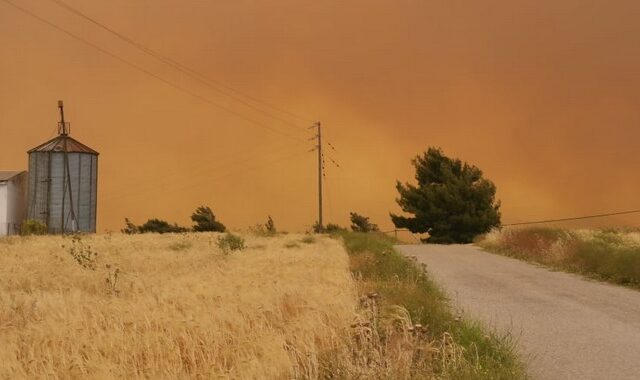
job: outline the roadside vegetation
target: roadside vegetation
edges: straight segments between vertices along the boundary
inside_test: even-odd
[[[541,264],[555,269],[582,274],[588,277],[640,289],[640,232],[628,230],[571,230],[556,228],[537,227],[533,228],[516,228],[495,230],[479,238],[476,243],[483,248],[489,251]]]
[[[350,266],[355,278],[362,305],[369,305],[375,317],[370,318],[376,321],[374,338],[378,347],[378,355],[373,355],[372,363],[379,365],[377,378],[394,379],[438,378],[457,379],[517,379],[526,378],[524,367],[515,355],[513,343],[508,336],[498,335],[463,315],[456,314],[437,285],[433,283],[424,270],[394,250],[395,240],[381,233],[359,233],[343,232],[337,235],[343,239],[350,257]]]

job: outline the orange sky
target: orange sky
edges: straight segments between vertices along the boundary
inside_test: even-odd
[[[639,208],[640,74],[640,2],[634,1],[475,1],[372,0],[330,1],[181,1],[173,0],[96,2],[64,0],[71,5],[119,31],[217,81],[310,120],[321,119],[341,170],[327,164],[326,220],[346,224],[351,209],[369,216],[384,228],[390,227],[388,212],[397,212],[395,180],[412,180],[411,158],[431,145],[443,147],[445,152],[476,164],[496,183],[503,206],[503,223]],[[316,166],[308,145],[282,135],[308,139],[307,123],[284,115],[296,128],[249,108],[156,61],[48,0],[12,0],[57,24],[175,84],[260,123],[255,125],[138,71],[43,24],[0,1],[0,169],[26,169],[28,149],[53,136],[57,120],[56,100],[64,98],[73,136],[100,152],[98,230],[118,230],[127,216],[139,223],[154,216],[189,225],[189,214],[200,204],[210,205],[222,222],[235,229],[263,222],[270,213],[281,228],[303,231],[316,219]],[[639,224],[640,216],[601,222]]]

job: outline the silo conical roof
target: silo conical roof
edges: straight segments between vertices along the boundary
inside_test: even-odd
[[[79,153],[86,153],[98,155],[99,153],[69,136],[69,135],[62,134],[28,151],[27,153],[40,152],[56,152]]]

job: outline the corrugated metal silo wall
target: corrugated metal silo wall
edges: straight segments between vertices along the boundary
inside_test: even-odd
[[[27,218],[37,220],[47,224],[48,199],[49,161],[50,152],[34,152],[29,154],[28,205]]]
[[[96,232],[97,184],[97,155],[82,153],[67,153],[68,167],[65,161],[65,154],[61,152],[43,153],[38,152],[31,155],[50,154],[50,159],[36,159],[35,169],[40,170],[43,165],[46,173],[50,169],[50,188],[47,182],[47,176],[42,176],[44,180],[36,185],[44,190],[35,190],[30,187],[30,196],[35,193],[35,204],[33,208],[30,200],[29,214],[32,218],[32,210],[42,210],[46,216],[48,198],[48,212],[49,210],[48,227],[50,233],[72,232],[74,228],[71,210],[75,214],[77,230],[83,232]],[[67,167],[69,171],[69,178],[66,177]],[[34,174],[34,181],[39,177]],[[38,196],[44,193],[44,197]],[[48,197],[46,196],[48,188]]]

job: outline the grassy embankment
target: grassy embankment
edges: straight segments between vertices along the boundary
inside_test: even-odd
[[[612,230],[569,230],[557,228],[538,227],[534,228],[517,228],[494,231],[478,239],[477,244],[489,251],[541,264],[559,270],[582,274],[588,277],[613,283],[636,288],[640,288],[640,232],[634,231]]]
[[[423,270],[394,250],[394,240],[384,235],[371,234],[346,233],[341,235],[350,256],[351,269],[357,281],[358,291],[363,297],[365,303],[374,303],[379,320],[380,339],[383,347],[388,346],[392,337],[393,325],[398,313],[405,313],[404,320],[417,325],[410,329],[414,346],[401,358],[404,365],[387,374],[387,378],[430,378],[434,377],[460,379],[513,379],[526,378],[523,366],[516,356],[510,339],[487,330],[476,322],[455,314],[442,292],[428,277]],[[426,345],[414,344],[421,339]],[[397,354],[391,354],[398,363]]]

